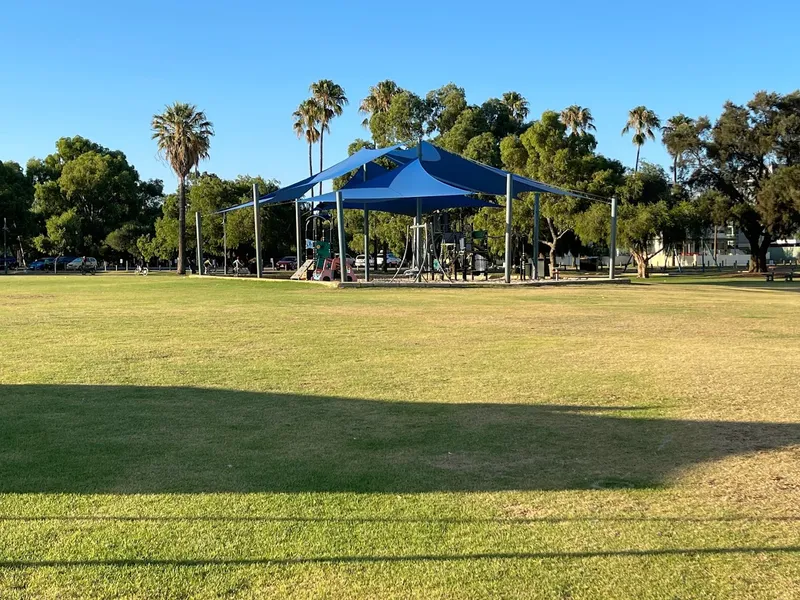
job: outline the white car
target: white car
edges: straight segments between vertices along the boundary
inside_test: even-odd
[[[354,266],[358,269],[364,269],[366,262],[365,255],[361,254],[355,257]],[[375,265],[375,260],[370,257],[370,264],[373,268]]]
[[[90,257],[86,257],[84,266],[84,258],[79,258],[75,259],[66,265],[66,270],[70,271],[80,271],[83,265],[87,271],[96,271],[98,264],[96,258]]]
[[[388,268],[397,268],[400,266],[401,260],[395,255],[389,251],[386,256],[386,264]],[[384,257],[380,253],[377,258],[377,262],[378,266],[383,266],[384,262]]]

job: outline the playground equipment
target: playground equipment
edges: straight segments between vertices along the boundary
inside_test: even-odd
[[[335,281],[340,279],[340,274],[341,262],[339,257],[334,258],[326,257],[321,260],[321,265],[317,267],[313,274],[312,279],[315,281]],[[354,282],[358,281],[357,277],[351,265],[345,259],[346,277],[346,282]]]

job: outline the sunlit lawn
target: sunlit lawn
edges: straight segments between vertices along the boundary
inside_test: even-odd
[[[668,278],[641,285],[561,289],[337,290],[301,283],[97,275],[0,277],[0,598],[344,597],[349,598],[799,598],[800,577],[800,283]]]

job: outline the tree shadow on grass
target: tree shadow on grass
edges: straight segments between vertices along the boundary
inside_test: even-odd
[[[222,566],[231,567],[324,564],[345,564],[447,562],[457,562],[487,560],[575,560],[594,558],[613,558],[683,556],[699,557],[706,555],[771,554],[795,554],[800,552],[800,546],[755,546],[745,547],[670,548],[643,550],[604,550],[569,552],[560,551],[546,552],[496,552],[465,554],[370,555],[349,555],[281,558],[209,559],[100,559],[78,560],[0,561],[0,568],[46,568],[125,567],[129,568],[144,567],[199,567]]]
[[[300,492],[409,492],[584,489],[662,486],[685,467],[730,456],[800,445],[800,424],[695,421],[652,418],[636,409],[610,409],[549,405],[394,402],[175,387],[0,385],[0,493],[99,493]]]
[[[763,276],[740,278],[722,278],[713,276],[703,279],[690,275],[683,278],[680,276],[669,278],[669,281],[653,281],[647,282],[656,285],[683,286],[681,285],[701,286],[720,287],[730,289],[757,291],[763,290],[796,293],[800,293],[800,281],[787,282],[783,281],[782,277],[778,276],[776,281],[770,282],[765,281]]]

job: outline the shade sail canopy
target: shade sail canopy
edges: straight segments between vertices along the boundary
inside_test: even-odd
[[[258,204],[280,203],[299,199],[318,183],[332,179],[366,166],[367,182],[372,183],[379,178],[403,169],[386,170],[373,162],[383,156],[403,168],[415,163],[420,165],[428,180],[422,183],[422,175],[411,177],[420,170],[413,170],[401,176],[394,174],[398,181],[385,185],[381,196],[377,197],[373,193],[357,192],[343,197],[347,203],[361,201],[360,208],[366,202],[397,200],[401,198],[460,196],[471,193],[479,193],[498,196],[505,196],[508,172],[464,158],[423,141],[418,147],[403,149],[398,145],[377,149],[362,149],[342,161],[315,175],[261,197]],[[562,195],[576,195],[575,193],[542,183],[512,173],[514,195],[524,192],[538,192]],[[461,205],[453,198],[450,206],[438,206],[429,210],[462,206],[497,206],[472,198]],[[359,184],[360,174],[356,174],[342,191],[363,189]],[[252,206],[251,201],[217,211],[220,214]],[[324,202],[333,201],[332,193],[318,198]],[[431,193],[425,190],[435,189],[438,183],[440,192]],[[442,186],[448,186],[452,191],[446,192]],[[405,210],[392,212],[408,214]],[[426,206],[434,206],[429,201]]]
[[[416,214],[416,199],[396,199],[392,200],[343,200],[343,209],[356,209],[361,210],[366,209],[383,212],[413,216]],[[500,205],[485,201],[469,196],[443,196],[443,197],[420,198],[421,210],[423,214],[445,209],[470,207],[475,208],[501,208]],[[335,210],[336,206],[335,201],[325,201],[317,206],[320,210]]]
[[[259,198],[259,204],[279,203],[298,199],[308,192],[313,186],[321,182],[339,177],[391,152],[400,148],[399,145],[378,149],[362,149],[340,162],[311,177],[305,179]],[[217,211],[217,214],[225,213],[254,205],[252,201]]]
[[[418,159],[397,168],[385,171],[373,179],[360,180],[357,173],[340,191],[344,200],[365,200],[414,199],[424,197],[455,196],[468,196],[469,191],[444,183],[431,176],[422,165]],[[330,192],[314,199],[319,202],[335,200],[335,192]]]
[[[506,195],[506,179],[508,172],[461,157],[423,141],[419,147],[403,150],[397,149],[387,154],[387,158],[398,164],[405,164],[414,160],[420,160],[428,173],[443,182],[477,193],[501,196]],[[525,192],[539,192],[563,195],[573,195],[568,191],[513,174],[514,194]]]
[[[468,191],[444,183],[429,175],[419,160],[415,159],[395,169],[387,170],[377,165],[366,165],[368,179],[360,178],[358,173],[340,190],[345,208],[369,209],[387,212],[412,215],[416,214],[417,200],[420,200],[422,213],[446,208],[467,207],[496,207],[498,205],[467,196]],[[331,192],[315,198],[323,209],[335,207],[336,192]],[[370,171],[378,176],[369,179]]]

